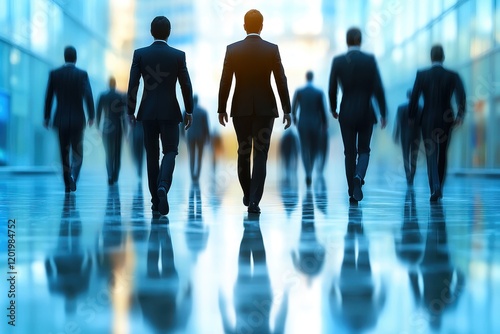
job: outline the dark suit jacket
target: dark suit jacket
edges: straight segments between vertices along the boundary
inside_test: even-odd
[[[236,81],[231,110],[231,117],[256,115],[263,116],[278,117],[277,102],[271,86],[270,76],[273,72],[284,113],[290,113],[290,100],[285,73],[282,65],[278,46],[263,40],[260,36],[250,35],[243,40],[232,44],[227,47],[219,90],[218,105],[218,113],[225,113],[234,73]]]
[[[331,110],[336,112],[337,104],[337,94],[339,82],[342,89],[343,95],[340,106],[339,121],[357,121],[371,119],[375,124],[377,120],[371,101],[371,99],[374,95],[377,101],[381,117],[386,118],[386,102],[383,87],[377,65],[374,57],[358,50],[352,50],[343,55],[335,57],[333,61],[330,75],[329,90],[329,97]]]
[[[424,127],[436,127],[451,126],[455,118],[451,104],[451,99],[454,92],[458,108],[456,117],[463,118],[465,112],[466,98],[464,88],[462,81],[457,73],[446,69],[439,65],[437,65],[426,70],[418,71],[415,81],[410,102],[409,117],[414,120],[418,113],[418,104],[420,95],[422,94],[424,102],[420,119],[416,121]]]
[[[125,115],[126,99],[124,95],[119,93],[115,89],[111,89],[108,91],[100,95],[97,106],[97,112],[96,123],[98,127],[102,116],[104,113],[104,119],[114,124],[118,125],[122,124],[123,116]]]
[[[324,103],[324,99],[322,91],[309,84],[304,87],[297,90],[293,99],[292,110],[294,117],[300,106],[300,111],[298,119],[298,127],[314,127],[319,129],[321,125],[326,125],[326,111]]]
[[[184,52],[171,47],[162,41],[156,41],[150,46],[135,50],[131,67],[128,90],[128,114],[133,115],[135,111],[140,78],[142,76],[144,83],[144,89],[137,116],[137,120],[166,120],[180,122],[182,121],[182,115],[176,94],[176,84],[179,80],[185,107],[187,113],[192,113],[193,107],[193,98],[191,82],[186,65],[186,58]]]
[[[46,94],[44,116],[45,121],[50,121],[53,99],[55,95],[57,102],[53,123],[54,127],[59,128],[83,129],[86,123],[83,105],[85,99],[89,119],[93,121],[95,113],[93,98],[88,76],[87,72],[80,69],[76,68],[74,64],[65,64],[65,65],[50,72]]]

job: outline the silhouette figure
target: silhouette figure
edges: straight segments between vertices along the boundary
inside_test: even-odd
[[[384,129],[386,125],[386,103],[382,84],[376,61],[373,56],[360,51],[361,39],[361,31],[357,28],[352,28],[347,31],[346,39],[348,47],[348,53],[334,58],[330,74],[329,93],[330,106],[334,118],[339,120],[344,147],[345,167],[350,202],[356,202],[362,200],[363,196],[362,188],[368,166],[370,151],[370,142],[373,130],[373,125],[378,121],[371,101],[373,96],[376,98],[381,116],[381,125]],[[337,113],[337,95],[339,83],[343,94],[340,106],[340,114]]]
[[[298,252],[292,252],[292,258],[295,268],[299,271],[308,276],[309,280],[320,274],[324,263],[325,255],[325,248],[318,242],[315,229],[313,193],[308,189],[302,206],[302,219],[300,239]]]
[[[431,195],[430,201],[438,201],[442,196],[442,190],[445,180],[447,165],[447,152],[453,127],[461,125],[465,114],[466,96],[462,81],[458,74],[443,67],[444,53],[442,45],[433,45],[430,53],[432,64],[430,69],[418,71],[416,77],[410,100],[409,119],[421,126],[427,161],[427,170]],[[424,102],[421,114],[417,117],[419,99],[422,94]],[[455,116],[451,103],[453,93],[456,97],[457,111]]]
[[[309,70],[306,74],[307,83],[305,87],[299,89],[295,92],[292,104],[292,111],[294,122],[297,126],[300,139],[301,154],[306,176],[306,183],[309,187],[312,182],[312,174],[315,162],[322,156],[322,160],[320,169],[321,173],[324,165],[325,154],[326,150],[325,143],[325,138],[327,138],[327,129],[328,125],[326,117],[326,111],[323,92],[317,88],[313,86],[313,72]],[[301,110],[300,111],[297,117],[297,110]]]
[[[121,163],[121,151],[123,136],[126,131],[125,113],[126,111],[126,96],[116,90],[116,81],[114,77],[109,78],[109,90],[100,95],[97,106],[97,112],[96,125],[99,129],[101,117],[103,117],[103,127],[102,132],[103,140],[106,156],[106,165],[108,177],[108,184],[112,185],[118,181],[119,174]]]
[[[192,305],[191,287],[189,283],[185,288],[181,287],[174,261],[174,256],[170,231],[167,217],[161,217],[159,218],[152,218],[151,225],[151,230],[148,243],[147,262],[147,273],[145,277],[138,281],[138,290],[137,294],[144,319],[151,327],[154,333],[184,332],[191,313]]]
[[[128,127],[129,128],[128,137],[129,145],[133,162],[135,166],[137,173],[138,180],[142,180],[142,174],[144,162],[144,153],[145,149],[144,144],[144,132],[142,124],[137,124],[141,122],[136,121],[135,123],[130,123]]]
[[[401,226],[401,234],[399,238],[395,238],[395,247],[398,258],[404,263],[411,267],[418,265],[422,258],[424,247],[424,240],[419,227],[416,205],[415,198],[415,193],[413,189],[409,188],[406,192],[403,217],[403,222]],[[410,271],[410,278],[412,274]]]
[[[421,130],[419,124],[414,123],[410,126],[409,119],[409,105],[408,102],[398,106],[395,125],[394,136],[395,142],[401,144],[406,181],[408,186],[413,186],[414,178],[416,170],[419,149],[421,138]],[[411,96],[411,90],[408,90],[407,95],[408,101]],[[420,107],[419,109],[419,115],[421,112]]]
[[[273,303],[276,303],[272,290],[267,266],[265,249],[260,228],[259,215],[254,214],[250,214],[244,220],[244,230],[239,252],[238,273],[237,279],[234,288],[234,309],[236,316],[236,324],[230,324],[228,310],[225,299],[221,294],[219,297],[219,304],[225,333],[260,333],[264,334],[275,333],[283,333],[287,313],[288,301],[288,292],[285,292],[279,309],[274,320],[270,316]],[[271,322],[274,322],[274,327],[271,331]]]
[[[81,245],[81,241],[82,225],[78,211],[76,207],[75,198],[72,194],[65,194],[56,249],[54,254],[46,258],[45,262],[45,266],[49,290],[52,293],[62,294],[64,298],[66,312],[70,314],[75,314],[77,307],[77,303],[78,297],[86,293],[89,287],[90,278],[92,266],[92,256],[90,252],[84,249]]]
[[[202,215],[202,207],[201,192],[198,184],[192,184],[189,197],[188,213],[188,224],[185,233],[186,243],[195,261],[197,260],[199,254],[206,248],[207,244],[209,231],[208,226],[204,226]]]
[[[412,278],[412,286],[414,295],[418,303],[428,315],[429,325],[435,330],[439,330],[441,326],[444,313],[448,310],[452,309],[456,306],[465,286],[465,278],[462,271],[454,267],[451,261],[447,241],[447,237],[445,217],[441,203],[431,203],[430,216],[427,232],[427,237],[423,257],[417,272]],[[419,275],[422,279],[422,286],[419,285]]]
[[[281,180],[280,185],[280,191],[283,205],[285,209],[288,218],[289,218],[297,206],[298,202],[298,187],[297,172],[288,174]]]
[[[58,134],[64,184],[65,184],[65,192],[76,191],[76,184],[78,180],[83,160],[83,139],[86,120],[84,111],[83,100],[86,104],[88,117],[88,125],[93,126],[95,112],[92,93],[87,72],[76,67],[77,53],[75,47],[69,46],[64,49],[65,64],[61,67],[50,72],[46,92],[44,114],[44,127],[48,129],[51,118],[53,99],[56,98],[56,108],[52,123]]]
[[[281,165],[280,172],[281,181],[289,183],[293,178],[297,178],[298,165],[299,149],[300,146],[298,137],[294,130],[292,129],[283,134],[280,140],[279,149],[279,160]]]
[[[191,178],[193,182],[198,182],[200,174],[204,149],[205,145],[210,142],[210,137],[208,115],[206,110],[199,106],[198,101],[198,96],[194,94],[193,100],[194,104],[193,115],[193,123],[186,135],[187,144],[189,155]]]
[[[186,110],[184,117],[186,131],[190,127],[192,119],[193,104],[191,83],[186,65],[185,52],[170,47],[167,43],[171,28],[170,22],[165,16],[159,16],[154,18],[151,24],[151,33],[155,40],[150,46],[135,50],[131,67],[128,91],[128,114],[133,125],[136,121],[135,112],[140,79],[142,76],[144,83],[144,89],[137,116],[137,120],[142,121],[147,159],[148,179],[148,184],[152,199],[152,211],[157,211],[164,216],[169,213],[169,207],[167,195],[172,183],[172,179],[179,142],[179,124],[182,120],[182,114],[176,96],[176,83],[179,81]],[[161,138],[163,157],[159,167],[159,138]]]
[[[238,178],[244,194],[243,202],[250,213],[260,213],[259,203],[263,195],[266,173],[266,165],[274,121],[278,114],[277,103],[271,85],[270,78],[271,72],[275,79],[284,114],[283,119],[286,129],[291,125],[290,110],[290,101],[286,78],[279,53],[278,46],[263,40],[260,35],[263,25],[263,15],[253,8],[244,15],[244,26],[247,36],[244,40],[229,45],[226,52],[219,90],[218,107],[219,123],[224,126],[228,122],[227,103],[234,75],[236,80],[231,108],[231,113],[238,143]],[[250,156],[253,156],[252,173],[250,169],[251,164]]]
[[[110,273],[117,267],[122,265],[124,256],[124,251],[122,247],[124,240],[124,233],[122,224],[119,188],[117,185],[108,188],[107,202],[102,230],[98,236],[96,244],[97,252],[96,251],[97,257],[96,262],[101,276],[109,276],[113,277]],[[110,283],[114,285],[115,281]]]
[[[340,278],[338,284],[333,286],[330,295],[330,305],[333,318],[340,321],[346,328],[350,332],[361,332],[369,330],[375,327],[379,316],[385,303],[386,297],[385,285],[384,284],[376,291],[370,264],[368,241],[364,233],[362,218],[362,210],[356,205],[351,205],[349,209],[349,219],[344,244],[344,256],[341,268]]]
[[[327,214],[328,202],[328,195],[327,184],[325,179],[323,175],[321,175],[317,180],[317,181],[314,188],[315,198],[315,204],[319,211],[325,215]]]

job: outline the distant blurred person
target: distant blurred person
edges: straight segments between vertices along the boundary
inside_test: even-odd
[[[76,184],[78,180],[83,160],[83,140],[86,121],[83,103],[85,100],[88,118],[88,125],[92,126],[94,122],[95,110],[91,88],[87,72],[76,67],[77,55],[76,49],[71,46],[67,46],[64,51],[65,64],[61,67],[50,72],[46,92],[44,114],[44,127],[48,129],[51,117],[54,96],[57,102],[52,125],[57,130],[58,134],[63,176],[65,187],[65,192],[76,191]]]
[[[102,132],[103,140],[106,156],[106,165],[108,177],[108,185],[112,185],[117,182],[120,170],[121,160],[121,151],[123,136],[126,130],[126,124],[125,120],[126,110],[126,96],[116,90],[116,81],[114,77],[109,78],[109,90],[101,94],[98,100],[97,109],[96,125],[99,129],[101,118],[103,116],[103,125]]]
[[[421,128],[426,153],[428,177],[431,195],[429,201],[436,201],[442,198],[442,191],[446,174],[447,164],[447,153],[453,127],[462,125],[465,113],[466,97],[463,83],[458,73],[445,69],[443,63],[445,58],[443,49],[441,45],[433,45],[430,54],[432,65],[430,69],[418,71],[415,80],[410,101],[409,117],[412,123],[416,122]],[[424,103],[421,115],[417,119],[419,98],[422,94]],[[451,105],[451,99],[454,93],[458,110],[455,114]]]
[[[129,130],[128,138],[131,151],[132,158],[136,168],[138,180],[142,180],[142,173],[144,162],[144,153],[145,149],[144,144],[144,132],[142,124],[141,125],[139,121],[130,125]]]
[[[153,45],[135,50],[131,67],[128,91],[128,113],[131,123],[135,124],[135,112],[140,79],[142,77],[144,81],[144,90],[138,111],[137,120],[142,121],[147,159],[148,177],[148,185],[150,190],[153,214],[157,211],[162,215],[167,215],[169,211],[169,205],[167,195],[172,183],[176,155],[178,154],[179,136],[179,124],[183,119],[176,93],[176,83],[179,81],[186,110],[184,121],[186,130],[191,126],[193,106],[192,86],[186,64],[186,57],[184,52],[171,47],[166,43],[171,31],[170,21],[165,16],[156,16],[152,22],[150,31],[154,39]],[[163,158],[159,167],[160,141],[161,136]]]
[[[361,31],[357,28],[352,28],[347,31],[346,40],[349,49],[346,54],[335,57],[333,61],[330,75],[329,92],[330,107],[334,118],[339,120],[342,137],[344,145],[345,167],[350,203],[355,203],[363,199],[362,187],[368,166],[370,153],[370,143],[374,125],[378,121],[372,103],[372,97],[376,97],[381,117],[381,124],[382,130],[386,125],[386,102],[382,84],[375,57],[360,51],[362,36]],[[339,83],[343,94],[340,106],[340,115],[337,111],[337,96]]]
[[[265,41],[260,36],[263,26],[263,16],[258,10],[252,9],[244,15],[244,26],[247,36],[244,40],[232,44],[227,47],[219,90],[218,107],[219,123],[224,126],[228,122],[227,105],[234,75],[236,80],[231,109],[231,113],[238,143],[238,176],[244,196],[243,202],[248,208],[248,213],[260,213],[259,204],[263,194],[266,175],[266,167],[272,132],[275,119],[279,116],[277,105],[270,80],[272,72],[274,77],[284,113],[283,120],[286,129],[291,125],[290,108],[290,102],[287,81],[277,45]],[[249,161],[253,155],[253,164]]]
[[[394,132],[394,141],[401,144],[404,166],[407,184],[409,186],[413,186],[416,169],[418,154],[421,138],[420,125],[413,122],[411,126],[409,123],[409,104],[407,102],[398,106]],[[411,90],[407,90],[407,98],[409,102],[411,95]],[[418,114],[421,113],[420,107]]]
[[[310,186],[312,182],[312,174],[316,160],[320,158],[320,153],[324,155],[324,139],[327,138],[327,122],[325,105],[323,92],[317,88],[313,86],[313,72],[309,70],[306,74],[307,84],[295,92],[292,104],[292,113],[294,122],[297,126],[300,140],[301,154],[306,176],[306,185]],[[297,110],[300,110],[298,117]]]
[[[284,171],[281,175],[282,180],[285,181],[297,177],[297,173],[299,156],[299,152],[300,146],[299,139],[295,131],[291,130],[285,132],[282,136],[279,143],[279,156],[281,165],[281,170]]]
[[[207,111],[198,105],[198,96],[194,94],[193,101],[193,123],[190,129],[186,134],[187,146],[189,152],[190,168],[192,182],[196,183],[199,179],[205,145],[210,142],[210,136],[208,116]]]

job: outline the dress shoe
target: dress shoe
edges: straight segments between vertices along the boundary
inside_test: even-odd
[[[260,214],[261,212],[260,208],[256,202],[251,202],[248,207],[248,213]]]
[[[353,181],[353,198],[357,201],[361,201],[363,198],[363,193],[361,189],[362,183],[363,182],[359,177],[355,177]]]
[[[310,177],[306,177],[306,184],[308,187],[311,186],[312,182],[312,178]]]
[[[243,202],[244,206],[248,206],[247,207],[249,206],[249,201],[248,197],[244,196],[243,197]]]
[[[166,189],[163,187],[159,187],[157,191],[157,193],[159,200],[158,206],[158,210],[161,215],[167,215],[169,212],[169,206],[168,202]]]
[[[440,190],[437,190],[433,192],[430,197],[430,201],[432,202],[436,202],[440,199],[442,198],[442,194]]]
[[[70,182],[69,186],[70,190],[74,192],[75,190],[76,192],[76,183],[73,178],[74,177],[70,177]]]

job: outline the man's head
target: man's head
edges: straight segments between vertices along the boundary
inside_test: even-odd
[[[67,46],[64,51],[64,58],[66,63],[76,63],[77,58],[77,54],[76,49],[72,46]]]
[[[193,96],[193,101],[194,105],[197,105],[198,103],[198,96],[199,95],[195,94]]]
[[[306,78],[307,82],[312,82],[313,80],[314,75],[312,71],[307,71],[306,74]]]
[[[116,87],[116,80],[112,75],[109,79],[109,88],[111,89],[115,89]]]
[[[362,41],[362,34],[360,29],[356,27],[353,27],[349,29],[346,34],[346,42],[349,47],[352,46],[360,46]]]
[[[261,31],[263,26],[263,17],[261,13],[257,10],[253,9],[247,12],[244,17],[244,28],[247,33],[247,34],[254,33],[260,34]]]
[[[443,47],[439,44],[435,44],[437,45],[432,46],[430,54],[431,60],[433,62],[438,62],[442,63],[443,62],[445,57]]]
[[[164,16],[156,16],[151,23],[151,27],[150,31],[152,36],[156,39],[161,40],[167,40],[170,34],[171,30],[171,25],[169,20]]]

